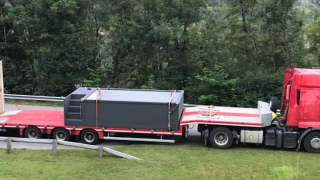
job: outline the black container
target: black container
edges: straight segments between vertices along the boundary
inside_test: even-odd
[[[284,135],[284,148],[296,148],[297,142],[297,136],[298,138],[297,134],[298,136],[297,132],[285,132]]]
[[[68,96],[65,100],[65,125],[76,126],[86,126],[95,127],[116,128],[142,129],[159,130],[179,130],[179,123],[183,111],[184,95],[184,90],[177,90],[176,92],[167,90],[152,90],[130,89],[102,89],[100,90],[96,88],[79,88]],[[170,99],[170,124],[169,126],[168,108]]]
[[[265,145],[270,146],[275,146],[276,144],[276,137],[275,128],[267,128],[266,131],[265,141]]]

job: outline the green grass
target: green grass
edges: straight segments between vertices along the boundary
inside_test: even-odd
[[[57,156],[51,156],[51,151],[41,151],[21,150],[13,149],[12,154],[6,154],[6,149],[0,149],[0,163],[1,179],[96,179],[156,179],[251,179],[320,179],[320,174],[318,173],[319,167],[320,155],[303,152],[289,151],[250,147],[237,147],[227,150],[221,150],[204,147],[200,143],[174,144],[172,145],[139,145],[121,146],[114,149],[143,159],[142,161],[119,158],[109,154],[105,153],[102,159],[97,158],[97,151],[91,150],[58,150]]]
[[[24,105],[41,106],[46,106],[59,107],[63,107],[63,103],[62,102],[58,102],[42,101],[26,100],[18,100],[14,99],[14,100],[9,99],[5,99],[5,104],[12,104],[16,103],[19,107],[19,105]]]

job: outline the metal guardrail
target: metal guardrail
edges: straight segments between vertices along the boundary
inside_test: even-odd
[[[66,97],[62,97],[46,96],[41,96],[27,95],[11,94],[4,94],[4,98],[7,99],[12,99],[25,100],[29,100],[44,101],[61,102],[63,102],[65,98]]]
[[[73,142],[59,140],[51,139],[36,139],[22,138],[8,137],[4,137],[0,136],[0,141],[7,141],[7,153],[11,153],[12,143],[13,142],[18,142],[37,143],[41,143],[52,144],[52,155],[56,155],[57,151],[57,146],[58,144],[63,145],[76,147],[81,148],[89,149],[98,150],[98,155],[101,159],[102,157],[102,151],[112,154],[119,157],[130,159],[139,160],[143,160],[141,159],[124,153],[108,148],[100,146],[95,145],[91,145]]]

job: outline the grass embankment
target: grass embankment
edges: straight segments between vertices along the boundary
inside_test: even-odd
[[[26,100],[18,100],[14,99],[14,100],[9,99],[5,99],[5,104],[12,104],[16,103],[19,107],[19,105],[25,105],[40,106],[44,106],[59,107],[63,107],[63,103],[61,102],[56,102],[42,101]]]
[[[165,145],[134,145],[117,147],[115,149],[143,159],[142,161],[123,159],[105,153],[102,159],[97,158],[97,152],[92,150],[58,150],[57,156],[51,156],[51,151],[40,151],[20,150],[14,149],[12,154],[6,154],[4,149],[0,149],[0,163],[1,179],[109,179],[192,179],[294,179],[320,179],[318,171],[319,167],[320,155],[302,152],[275,150],[270,150],[262,148],[246,147],[233,148],[228,150],[221,150],[203,147],[200,143],[187,143],[189,144]]]

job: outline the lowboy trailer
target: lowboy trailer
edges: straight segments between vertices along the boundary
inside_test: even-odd
[[[257,108],[250,108],[207,106],[183,107],[184,91],[144,90],[96,88],[79,88],[64,99],[64,111],[20,110],[6,112],[0,115],[0,131],[5,131],[9,128],[18,128],[21,136],[29,138],[41,138],[43,134],[47,134],[53,138],[66,141],[70,139],[70,135],[74,135],[80,138],[83,143],[96,144],[99,139],[135,141],[166,142],[172,143],[181,138],[187,138],[189,125],[198,124],[198,131],[203,135],[205,144],[211,144],[214,148],[225,149],[229,148],[235,143],[247,143],[262,144],[279,148],[289,148],[298,150],[303,146],[307,152],[320,153],[320,70],[314,69],[286,68],[282,88],[281,117],[276,117],[277,105],[277,98],[272,97],[270,103],[258,101]]]

